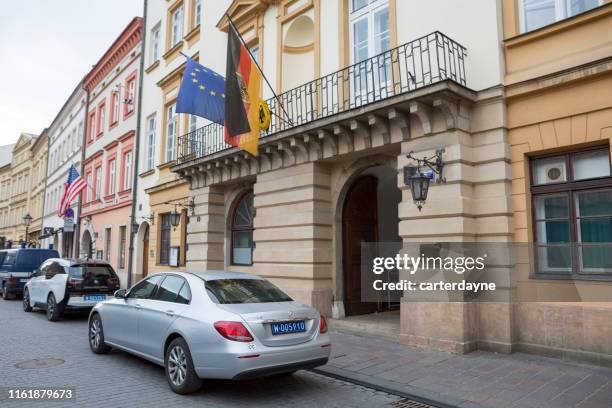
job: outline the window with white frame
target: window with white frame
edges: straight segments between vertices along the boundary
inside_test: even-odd
[[[391,46],[390,37],[389,9],[387,0],[352,0],[349,18],[351,64],[357,64],[350,80],[351,91],[356,105],[371,102],[370,98],[384,95],[390,82],[391,72],[390,61],[386,58],[369,59],[389,50]]]
[[[196,26],[200,25],[201,19],[201,0],[195,0],[194,5],[194,10],[195,14],[194,18],[195,26]]]
[[[587,11],[602,5],[602,0],[519,0],[521,20],[521,32],[528,32]]]
[[[171,48],[178,44],[182,37],[183,33],[183,5],[180,5],[177,9],[172,12],[171,37]]]
[[[83,138],[83,123],[81,120],[78,125],[78,134],[77,138],[76,147],[77,149],[80,145],[81,141]]]
[[[97,167],[95,171],[95,197],[93,198],[97,199],[100,197],[101,193],[101,178],[102,172],[101,167]]]
[[[165,158],[167,163],[175,159],[175,150],[176,136],[178,121],[176,113],[176,108],[175,103],[167,107],[167,114],[166,121],[167,119],[166,134],[166,154]]]
[[[128,81],[127,88],[128,89],[127,96],[128,101],[127,106],[127,113],[131,113],[134,109],[135,103],[135,92],[136,80],[137,79],[133,78]]]
[[[92,191],[90,186],[92,185],[93,178],[91,173],[90,171],[87,175],[86,180],[87,184],[86,189],[87,189],[86,198],[86,202],[88,203],[92,201]]]
[[[118,122],[120,109],[120,101],[119,92],[115,90],[112,94],[112,115],[111,122],[114,123]]]
[[[99,134],[103,133],[105,126],[105,106],[104,104],[99,108],[98,125],[98,134]]]
[[[123,177],[123,184],[122,186],[124,191],[130,188],[131,188],[132,165],[132,152],[130,151],[126,153],[125,152],[123,159],[124,170]]]
[[[152,29],[151,34],[151,40],[150,59],[149,63],[151,64],[159,59],[160,43],[160,25],[158,24]]]
[[[352,0],[350,19],[351,45],[351,59],[354,64],[390,49],[390,32],[388,2],[387,0]]]
[[[116,173],[116,161],[117,160],[113,159],[108,162],[109,167],[108,186],[108,194],[113,194],[115,193]]]
[[[154,165],[155,140],[156,136],[156,114],[153,114],[148,117],[147,121],[146,130],[147,137],[146,138],[146,151],[145,170],[149,170],[153,169]]]

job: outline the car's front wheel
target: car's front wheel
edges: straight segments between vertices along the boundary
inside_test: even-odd
[[[60,318],[61,312],[60,307],[57,303],[55,297],[53,293],[50,293],[47,299],[46,310],[46,315],[48,320],[51,321],[58,321]]]
[[[27,312],[31,312],[32,310],[32,308],[30,302],[29,290],[26,288],[25,287],[22,302],[22,306],[24,311]]]
[[[100,318],[99,314],[95,314],[90,320],[89,325],[89,344],[92,351],[97,354],[105,354],[111,351],[111,347],[106,344],[104,340],[104,335],[101,318]]]
[[[202,385],[202,381],[197,375],[194,368],[192,358],[186,342],[183,338],[176,338],[171,342],[166,351],[165,356],[165,370],[168,382],[171,388],[175,393],[182,394],[187,394],[192,393],[200,389]]]

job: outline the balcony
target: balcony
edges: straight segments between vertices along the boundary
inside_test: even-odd
[[[272,116],[272,121],[269,129],[260,135],[262,142],[268,137],[293,128],[356,109],[441,82],[452,81],[462,86],[466,86],[465,69],[466,48],[437,31],[360,62],[314,80],[267,100]],[[234,147],[224,142],[223,126],[213,123],[178,137],[178,149],[177,166],[213,155]]]

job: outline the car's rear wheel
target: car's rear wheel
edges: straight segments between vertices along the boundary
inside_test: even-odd
[[[186,342],[183,338],[176,338],[171,342],[166,351],[165,356],[165,371],[168,382],[171,388],[175,393],[182,394],[187,394],[192,393],[200,389],[203,382],[197,375],[194,368],[192,358]]]
[[[22,303],[23,310],[26,312],[31,312],[32,310],[32,308],[30,302],[29,290],[26,288],[24,291]]]
[[[99,314],[95,314],[90,320],[89,327],[89,344],[92,351],[97,354],[105,354],[111,351],[111,347],[106,344],[104,340],[104,335],[101,318],[100,318]]]
[[[46,315],[48,320],[51,321],[57,321],[59,320],[61,315],[61,311],[59,306],[56,301],[55,297],[53,293],[50,293],[47,299],[46,310]]]

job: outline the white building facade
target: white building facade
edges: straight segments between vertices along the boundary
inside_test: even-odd
[[[58,209],[68,175],[69,168],[73,165],[82,176],[82,164],[83,144],[86,121],[86,93],[80,81],[51,124],[48,129],[49,144],[48,149],[47,177],[46,181],[43,217],[43,229],[41,243],[41,248],[49,248],[51,245],[60,252],[61,257],[77,257],[76,250],[77,240],[73,238],[75,236],[74,231],[70,233],[63,231],[64,225],[64,220],[58,216]],[[74,221],[78,220],[79,214],[78,200],[74,200],[71,204],[74,214]]]

